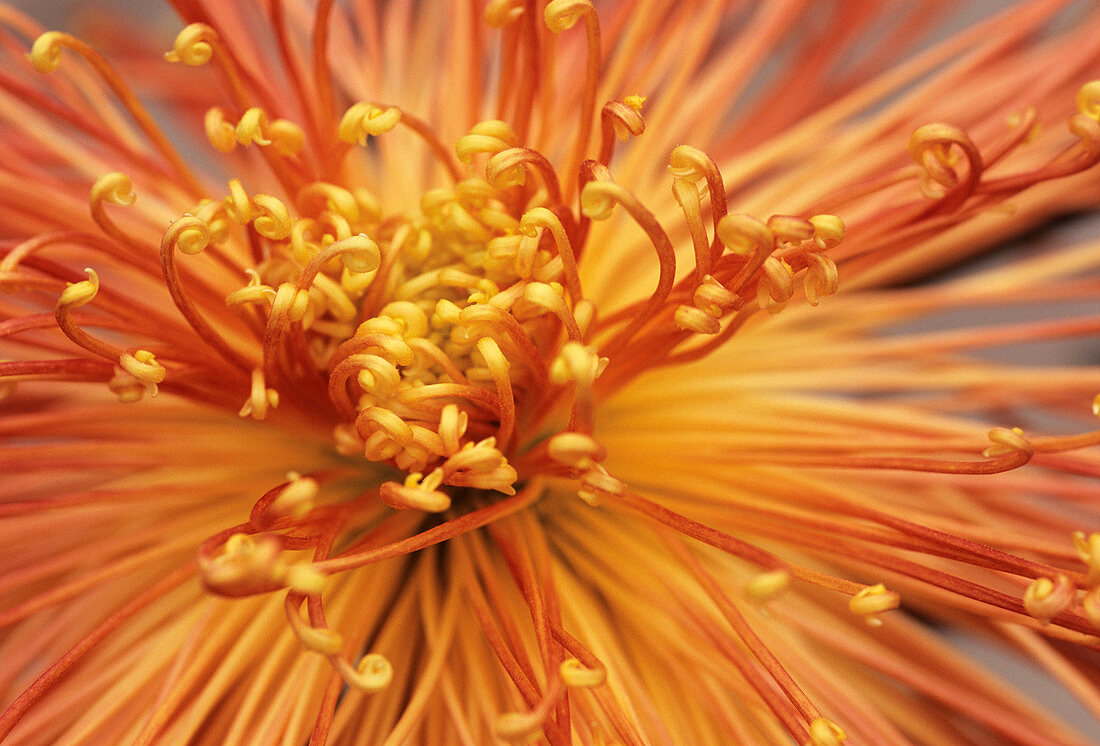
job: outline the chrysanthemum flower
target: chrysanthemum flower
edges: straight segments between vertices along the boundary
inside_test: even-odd
[[[1100,436],[1090,418],[1100,370],[1039,359],[997,363],[986,348],[1096,335],[1100,242],[1026,252],[966,274],[913,283],[1054,217],[1100,203],[1100,13],[1094,5],[1030,0],[945,37],[943,3],[538,0],[237,3],[174,0],[181,21],[174,43],[111,18],[93,26],[94,46],[4,8],[0,73],[0,465],[0,739],[13,744],[740,744],[1082,744],[1090,739],[948,644],[936,627],[953,627],[1029,657],[1099,716]]]

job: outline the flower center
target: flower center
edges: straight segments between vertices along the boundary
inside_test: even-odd
[[[356,102],[329,131],[319,172],[299,156],[307,139],[302,126],[268,116],[244,91],[238,69],[212,28],[196,23],[182,30],[167,60],[194,66],[216,61],[241,114],[235,120],[217,106],[205,113],[205,133],[216,149],[228,154],[240,147],[258,150],[292,204],[268,194],[250,193],[245,178],[230,179],[224,199],[203,198],[164,232],[160,259],[168,290],[180,313],[233,377],[246,377],[249,392],[239,414],[261,420],[282,403],[332,426],[339,451],[392,465],[407,474],[403,480],[383,483],[380,496],[392,507],[441,512],[451,507],[451,487],[514,493],[516,483],[541,475],[579,479],[579,495],[590,502],[624,487],[599,466],[606,452],[593,436],[595,402],[658,361],[668,364],[706,353],[713,344],[689,345],[700,334],[719,345],[759,309],[777,312],[794,295],[794,275],[804,269],[808,301],[837,290],[836,265],[823,253],[841,241],[845,226],[833,215],[771,217],[766,223],[746,215],[726,215],[725,191],[715,163],[701,151],[682,145],[670,157],[673,191],[691,239],[696,268],[677,283],[675,246],[655,216],[609,174],[614,141],[643,133],[640,95],[606,103],[600,113],[602,137],[598,159],[572,159],[563,175],[501,120],[482,121],[448,149],[426,123],[395,107]],[[658,259],[656,288],[601,318],[584,293],[578,268],[594,220],[606,220],[618,204],[643,231]],[[352,149],[401,126],[423,141],[450,185],[423,192],[415,215],[387,213],[378,197],[346,178]],[[62,295],[55,315],[63,331],[81,346],[118,364],[110,387],[128,402],[152,392],[170,375],[150,350],[117,348],[86,333],[72,318],[72,310],[95,299],[99,278],[94,273]],[[133,204],[130,178],[114,172],[99,179],[91,193],[91,213],[107,235],[128,246],[142,243],[115,225],[104,206]],[[177,263],[177,254],[204,254],[224,272],[245,270],[249,281],[217,308],[210,297],[218,284]],[[71,37],[51,31],[36,41],[30,57],[41,71],[55,70],[62,47],[76,50],[114,80],[94,52]],[[560,7],[547,18],[556,32],[569,27],[592,8]],[[115,88],[140,123],[149,117],[119,81]],[[194,181],[186,161],[173,160],[186,182]],[[590,99],[595,66],[586,80],[585,101]],[[573,186],[579,183],[579,211],[575,212]]]
[[[404,482],[385,482],[381,495],[390,506],[439,512],[451,506],[446,486],[512,493],[519,474],[507,456],[528,451],[536,434],[573,415],[571,433],[552,439],[543,449],[552,462],[592,470],[602,453],[592,437],[593,383],[606,362],[586,340],[596,309],[581,294],[574,247],[579,226],[560,204],[556,177],[539,153],[514,146],[515,136],[504,122],[481,122],[457,143],[457,156],[472,168],[483,167],[485,173],[424,193],[417,216],[385,215],[372,194],[318,181],[300,190],[295,218],[271,197],[247,195],[239,180],[230,181],[230,193],[222,202],[199,205],[193,219],[178,221],[168,233],[181,234],[181,224],[208,228],[211,243],[227,237],[233,223],[249,224],[267,240],[262,260],[249,270],[250,282],[226,299],[231,306],[255,307],[265,319],[263,366],[254,373],[253,392],[240,413],[262,419],[286,382],[300,389],[303,364],[326,377],[325,392],[340,421],[334,434],[341,450],[395,466],[408,475]],[[339,126],[341,140],[353,143],[392,129],[401,119],[400,112],[359,104],[350,108]],[[540,169],[545,182],[539,191],[527,184],[527,168]],[[305,351],[306,361],[286,352]]]

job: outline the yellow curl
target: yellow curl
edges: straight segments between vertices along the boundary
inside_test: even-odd
[[[365,145],[368,136],[378,136],[393,129],[401,119],[401,111],[395,107],[382,109],[372,104],[360,102],[351,106],[342,117],[338,127],[338,137],[341,141],[351,144]]]
[[[254,217],[253,226],[260,235],[273,240],[281,240],[287,238],[290,234],[292,226],[292,221],[288,210],[282,202],[273,196],[264,194],[258,194],[253,197],[253,206],[260,213]]]
[[[174,62],[180,62],[189,66],[201,66],[209,62],[213,54],[212,42],[218,41],[218,35],[212,27],[201,23],[193,23],[184,28],[176,37],[172,50],[164,54],[165,61]]]
[[[194,255],[202,252],[209,245],[211,237],[209,227],[205,222],[192,215],[185,215],[172,223],[166,232],[166,240],[183,254]]]
[[[134,203],[136,196],[132,189],[131,179],[125,174],[118,172],[112,172],[99,178],[93,186],[90,193],[90,198],[93,203],[105,202],[116,205],[127,206]]]
[[[1076,98],[1076,104],[1080,112],[1091,119],[1100,122],[1100,80],[1094,80],[1087,83],[1080,88]]]
[[[55,31],[50,31],[42,34],[33,43],[31,51],[27,56],[37,71],[41,73],[51,73],[59,69],[61,52],[67,38],[66,34]]]
[[[57,308],[73,308],[85,305],[95,298],[99,289],[99,279],[97,274],[92,268],[85,268],[85,272],[89,275],[89,279],[73,283],[68,283],[58,300]]]
[[[622,187],[610,182],[600,181],[591,181],[584,186],[581,196],[581,212],[587,217],[593,220],[605,220],[611,217],[613,209],[618,201],[618,195]]]
[[[590,0],[552,0],[546,7],[544,13],[544,19],[547,26],[553,33],[560,33],[573,27],[581,18],[596,13]]]
[[[717,226],[717,234],[719,239],[727,249],[736,254],[746,255],[759,251],[771,251],[774,245],[774,236],[771,230],[763,222],[752,216],[744,214],[730,214],[722,217]]]

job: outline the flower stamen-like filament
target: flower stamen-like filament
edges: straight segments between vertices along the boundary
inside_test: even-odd
[[[248,522],[258,533],[297,524],[306,519],[316,507],[321,488],[318,479],[313,476],[304,476],[296,472],[288,472],[286,482],[271,490],[254,503]]]
[[[580,343],[582,335],[579,325],[564,297],[564,288],[557,283],[530,282],[524,286],[523,300],[540,311],[552,314],[560,320],[568,335],[570,341]]]
[[[204,189],[186,160],[174,146],[133,92],[112,67],[96,50],[73,36],[62,32],[49,31],[36,38],[28,57],[38,72],[53,73],[60,67],[62,50],[66,48],[75,52],[85,59],[96,71],[112,91],[146,136],[161,154],[174,168],[190,192],[197,195],[203,193]]]
[[[720,329],[719,319],[728,311],[740,309],[744,301],[737,295],[725,288],[713,276],[705,275],[693,294],[693,306],[681,305],[676,309],[674,320],[679,328],[701,334],[717,334]]]
[[[705,526],[629,492],[605,495],[616,503],[647,516],[685,535],[755,564],[766,570],[784,570],[796,579],[847,595],[854,599],[859,596],[859,613],[867,611],[864,604],[884,604],[892,609],[898,596],[889,591],[865,591],[866,587],[802,567],[786,563],[756,547]],[[876,512],[856,511],[854,515],[862,515],[915,536],[927,534],[932,541],[950,541],[953,547],[946,556],[979,566],[991,567],[1033,579],[1049,574],[1053,577],[1060,573],[1054,568],[1031,562],[935,531]],[[1029,614],[1020,598],[999,592],[946,572],[935,571],[918,563],[900,559],[893,551],[885,552],[863,547],[860,552],[875,565],[948,589],[962,596],[1021,615]],[[1090,620],[1075,614],[1062,613],[1054,621],[1066,629],[1088,634],[1092,629]],[[818,540],[803,532],[801,540],[808,546],[814,545]],[[834,537],[820,542],[821,549],[833,545]],[[922,545],[923,551],[935,551],[936,544]],[[844,524],[835,524],[834,530],[844,531]]]
[[[124,352],[119,357],[119,367],[134,380],[141,385],[150,396],[156,396],[158,391],[158,384],[163,383],[167,374],[166,369],[155,359],[155,355],[151,351],[139,349],[132,352]]]
[[[807,302],[813,306],[817,306],[821,297],[835,294],[839,287],[839,274],[835,262],[828,258],[816,253],[808,253],[805,258],[808,263],[804,284],[804,290]]]
[[[71,310],[86,305],[96,298],[99,291],[99,277],[93,269],[85,268],[89,279],[69,284],[59,298],[55,307],[54,316],[58,327],[70,340],[94,354],[117,363],[117,372],[110,382],[110,387],[124,402],[133,402],[141,398],[143,392],[156,397],[157,385],[165,380],[166,370],[155,358],[154,354],[147,350],[139,349],[132,352],[122,350],[93,337],[76,324],[71,315]],[[140,386],[143,391],[139,391],[135,386]]]
[[[496,341],[487,336],[478,340],[477,349],[486,363],[497,390],[499,423],[498,437],[502,447],[508,448],[511,444],[516,422],[516,404],[509,373],[511,367]]]
[[[1084,596],[1081,600],[1081,608],[1082,612],[1091,623],[1095,629],[1100,630],[1100,586],[1094,586],[1086,592]]]
[[[806,742],[806,746],[840,746],[847,740],[846,732],[835,723],[825,718],[818,718],[810,723],[810,740]]]
[[[1028,439],[1017,429],[995,428],[986,434],[991,444],[979,453],[986,460],[958,460],[930,458],[913,455],[895,455],[899,447],[885,444],[878,448],[865,445],[847,446],[839,443],[821,444],[815,447],[815,453],[802,453],[796,456],[781,449],[755,448],[752,453],[730,450],[724,457],[732,459],[794,465],[897,470],[906,470],[961,474],[990,474],[1015,469],[1031,460],[1037,452],[1054,451],[1075,446],[1079,443],[1091,444],[1100,438],[1100,430],[1079,436],[1051,439]],[[965,452],[974,452],[973,442],[959,441],[940,441],[934,445],[906,444],[905,449],[915,453],[922,451],[939,452],[952,448]]]
[[[246,268],[245,272],[249,276],[248,284],[226,295],[226,306],[234,306],[248,304],[258,304],[270,307],[277,294],[275,289],[264,284],[258,271],[253,268]]]
[[[305,133],[299,125],[284,119],[275,119],[269,122],[265,109],[257,105],[245,86],[241,70],[214,28],[204,23],[191,23],[178,34],[172,49],[163,56],[168,62],[179,62],[192,67],[202,66],[213,60],[228,89],[230,98],[240,117],[235,123],[222,108],[216,106],[208,109],[203,122],[207,138],[216,149],[223,153],[230,153],[238,144],[245,145],[256,144],[262,146],[263,158],[285,188],[292,189],[300,184],[303,161],[294,157],[305,148]],[[260,99],[270,105],[270,97],[260,91]]]
[[[629,96],[624,99],[606,102],[601,111],[601,144],[597,161],[606,167],[610,165],[616,139],[620,142],[625,142],[631,137],[640,137],[645,132],[645,121],[640,112],[645,100],[644,96]]]
[[[568,164],[570,173],[574,172],[582,160],[588,147],[595,113],[602,51],[599,20],[591,0],[551,0],[544,9],[544,22],[555,35],[572,28],[582,17],[585,23],[587,48],[586,57],[585,79],[580,106],[576,109],[579,117],[578,130]]]
[[[286,616],[291,628],[301,645],[308,650],[324,655],[348,686],[368,694],[383,691],[389,686],[393,678],[393,668],[388,659],[377,653],[366,654],[355,666],[341,653],[345,642],[339,633],[326,626],[313,626],[301,617],[300,607],[305,598],[302,593],[290,592],[286,598],[285,606]]]
[[[276,152],[284,156],[296,155],[304,147],[305,137],[301,128],[292,122],[283,119],[269,120],[264,110],[258,107],[251,107],[245,111],[233,129],[233,135],[236,143],[246,146],[253,144],[273,147]],[[225,121],[223,116],[207,114],[211,118],[208,127],[208,135],[214,145],[224,152],[229,143],[224,134],[229,123]]]
[[[503,190],[526,185],[526,167],[532,167],[541,177],[547,191],[546,200],[549,204],[562,204],[562,195],[557,175],[549,161],[542,154],[530,149],[513,147],[494,153],[486,164],[486,180],[494,189]]]
[[[1083,532],[1073,532],[1072,539],[1075,550],[1080,558],[1088,567],[1088,581],[1090,586],[1095,587],[1100,585],[1100,533],[1093,532],[1087,535]]]
[[[1028,586],[1023,599],[1024,606],[1028,613],[1037,619],[1043,624],[1049,624],[1052,618],[1069,609],[1076,599],[1076,587],[1065,575],[1059,574],[1053,580],[1046,577],[1037,578]]]
[[[606,181],[590,181],[584,186],[581,196],[581,211],[587,217],[594,220],[604,220],[610,217],[614,204],[621,204],[649,237],[659,261],[659,274],[656,288],[626,326],[613,337],[601,350],[610,357],[628,343],[647,321],[661,309],[672,290],[675,276],[676,263],[674,250],[670,239],[653,214],[628,190],[619,185]]]
[[[586,470],[591,468],[605,459],[607,455],[606,449],[590,436],[579,432],[565,432],[554,436],[547,442],[547,453],[552,460],[565,465],[573,469]]]
[[[216,31],[211,26],[201,23],[192,23],[180,31],[173,44],[173,49],[163,55],[168,62],[178,62],[191,67],[203,66],[214,59],[230,90],[235,105],[243,111],[250,108],[251,101],[241,81],[241,75],[232,56],[229,54]]]
[[[136,199],[131,180],[127,175],[115,171],[99,178],[90,191],[90,209],[92,217],[103,232],[131,249],[141,252],[145,251],[145,245],[119,228],[109,216],[104,208],[104,204],[127,206],[133,205]]]
[[[445,480],[448,484],[497,491],[510,495],[515,494],[513,485],[517,477],[517,472],[497,448],[495,438],[491,437],[476,443],[468,443],[457,453],[449,457],[442,465]]]
[[[277,390],[266,387],[263,369],[257,368],[252,371],[251,378],[252,384],[250,394],[237,414],[242,417],[250,417],[258,421],[264,420],[268,414],[268,410],[276,408],[279,403],[279,396]]]
[[[544,723],[566,688],[560,674],[553,682],[543,698],[534,709],[523,713],[515,712],[505,713],[499,716],[494,726],[494,732],[499,738],[512,742],[525,742],[542,730]]]
[[[382,500],[395,509],[413,509],[435,513],[444,512],[451,507],[451,497],[437,488],[443,483],[444,473],[442,469],[438,468],[426,476],[418,473],[409,474],[404,483],[386,482],[381,485],[380,492]]]
[[[794,274],[789,264],[781,259],[771,256],[766,259],[762,268],[763,273],[757,284],[757,301],[758,305],[773,314],[783,309],[794,293]]]
[[[673,183],[673,194],[683,213],[687,224],[693,245],[695,257],[695,276],[697,282],[701,282],[709,270],[711,261],[711,253],[709,241],[702,221],[700,196],[696,185],[687,179],[676,179]]]
[[[580,485],[577,490],[577,496],[592,507],[598,507],[601,498],[608,496],[622,496],[627,490],[626,484],[612,476],[605,468],[597,464],[580,475]]]
[[[582,301],[583,297],[579,275],[576,254],[567,232],[558,216],[547,208],[537,207],[526,211],[520,221],[519,231],[529,238],[537,238],[541,230],[549,232],[553,238],[558,255],[561,259],[567,288],[574,306]]]
[[[199,569],[204,585],[212,591],[231,597],[249,595],[279,588],[285,577],[285,561],[282,543],[276,535],[263,533],[253,535],[229,531],[228,537],[212,536],[200,551],[198,557]]]
[[[794,276],[805,269],[806,300],[815,306],[821,296],[835,292],[840,282],[835,262],[824,253],[839,245],[845,234],[844,222],[832,214],[815,215],[808,220],[792,216],[773,215],[766,223],[752,216],[741,214],[724,215],[724,210],[715,210],[723,215],[715,222],[715,237],[711,244],[707,266],[713,267],[713,274],[682,281],[672,298],[682,299],[694,283],[693,305],[676,305],[671,321],[682,332],[712,336],[711,341],[692,347],[684,347],[668,355],[667,363],[696,359],[721,345],[760,308],[776,314],[795,293]],[[709,172],[710,160],[685,149],[673,169],[683,180],[700,180]],[[691,231],[701,234],[693,240],[697,257],[704,257],[706,239],[701,226]],[[708,189],[724,193],[720,177],[708,178]],[[682,336],[662,343],[673,349],[686,339]],[[722,319],[730,310],[739,312],[723,328]]]
[[[577,658],[571,658],[562,663],[559,670],[563,682],[567,688],[590,688],[602,685],[606,680],[606,671],[603,667],[593,668],[586,667]]]
[[[378,136],[393,129],[401,119],[401,111],[395,107],[383,109],[371,104],[361,102],[353,105],[344,114],[339,124],[338,131],[339,140],[349,143],[356,143],[362,146],[366,145],[368,136]]]
[[[225,111],[219,107],[211,107],[206,112],[204,119],[204,130],[208,140],[220,152],[227,153],[231,152],[237,147],[236,124],[230,121]]]
[[[792,734],[810,734],[805,723],[813,723],[821,717],[820,712],[786,670],[776,656],[752,628],[744,614],[738,609],[733,599],[724,592],[718,582],[703,566],[684,542],[667,528],[658,526],[657,532],[662,541],[699,582],[702,588],[715,603],[723,617],[759,666],[759,671],[740,650],[735,654],[725,645],[726,654],[777,717],[784,722]],[[774,686],[782,693],[782,698],[769,689]]]
[[[74,283],[69,283],[58,299],[54,314],[58,326],[65,335],[76,344],[92,353],[111,360],[117,360],[122,353],[122,351],[93,337],[78,326],[71,318],[71,310],[85,305],[94,300],[99,291],[99,276],[92,268],[85,268],[88,279]]]
[[[463,164],[471,165],[476,155],[485,155],[492,156],[505,150],[516,146],[518,140],[510,125],[500,120],[487,120],[480,122],[473,126],[469,132],[461,137],[456,144],[455,149],[458,158]]]
[[[918,165],[882,175],[876,180],[843,190],[826,203],[831,211],[915,177],[920,180],[921,187],[934,202],[916,201],[899,207],[870,221],[860,221],[852,227],[861,237],[851,252],[863,251],[875,246],[875,262],[891,256],[909,242],[939,233],[1004,203],[1008,198],[1033,185],[1079,173],[1100,163],[1100,124],[1088,103],[1090,93],[1079,93],[1079,113],[1069,118],[1068,126],[1078,140],[1045,164],[1023,173],[987,178],[990,164],[1004,162],[1012,150],[1026,145],[1030,139],[1027,135],[1036,125],[1023,132],[1013,132],[1006,142],[982,154],[967,131],[945,124],[925,125],[915,131],[910,142],[910,153]],[[859,272],[871,263],[871,257],[861,257],[847,263],[852,272]],[[1025,113],[1019,124],[1026,127],[1032,118]],[[1088,83],[1080,90],[1092,90],[1093,83]]]
[[[699,280],[708,273],[721,254],[722,245],[718,236],[718,226],[727,213],[727,200],[723,178],[716,164],[705,152],[687,145],[680,145],[673,150],[669,158],[669,172],[674,178],[674,195],[685,212],[694,245],[696,261],[696,279]],[[687,189],[687,185],[697,185],[701,180],[705,180],[714,232],[714,236],[709,245],[709,254],[703,247],[706,242],[706,233],[702,225],[700,195],[698,188],[693,191]]]
[[[756,574],[745,587],[745,593],[749,598],[758,603],[764,603],[782,593],[790,585],[791,577],[790,573],[785,570],[773,570]]]
[[[1078,98],[1079,114],[1072,116],[1067,123],[1068,131],[1077,136],[1078,141],[1043,166],[1031,172],[983,181],[977,190],[979,194],[993,196],[1014,192],[1048,179],[1071,175],[1094,165],[1100,162],[1100,123],[1094,109],[1087,104],[1087,89],[1096,82],[1082,86]]]
[[[436,158],[446,169],[452,180],[456,182],[461,179],[461,171],[450,150],[443,144],[430,126],[422,120],[395,106],[365,102],[358,102],[345,111],[337,127],[337,137],[344,145],[344,149],[336,156],[339,161],[348,152],[346,146],[356,144],[362,146],[366,145],[368,137],[377,137],[392,130],[397,124],[401,124],[421,138]]]
[[[862,617],[869,626],[876,627],[881,626],[883,622],[879,615],[887,611],[897,608],[900,604],[900,594],[887,590],[883,584],[879,583],[862,589],[849,600],[849,610],[854,614]]]
[[[489,0],[483,14],[484,20],[492,28],[502,28],[516,21],[524,12],[524,5],[523,0]]]
[[[982,156],[968,134],[959,128],[944,124],[930,124],[918,128],[910,138],[909,152],[913,160],[924,169],[921,181],[921,189],[929,198],[942,199],[951,192],[951,201],[940,208],[944,210],[954,208],[974,192],[981,178],[984,165]],[[965,157],[966,170],[961,178],[957,169],[960,164],[959,152]]]
[[[225,361],[230,362],[245,370],[251,370],[254,366],[244,355],[222,337],[200,314],[195,304],[184,291],[175,263],[175,254],[177,250],[186,255],[198,254],[206,249],[211,239],[209,228],[205,222],[193,216],[185,215],[173,223],[165,233],[161,243],[160,252],[162,270],[171,296],[177,308],[193,329],[205,342],[219,353]]]

